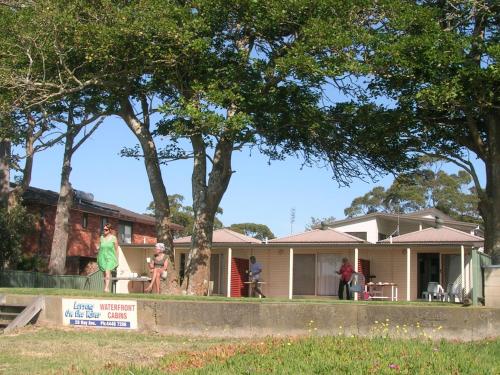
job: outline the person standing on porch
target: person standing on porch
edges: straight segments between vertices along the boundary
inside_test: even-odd
[[[353,268],[349,262],[348,258],[344,257],[342,260],[342,265],[340,269],[337,273],[340,277],[338,292],[338,297],[341,301],[343,299],[344,286],[346,291],[346,299],[351,299],[349,287],[349,282],[354,272]]]
[[[251,256],[250,259],[250,279],[252,291],[252,296],[256,296],[256,293],[262,297],[263,298],[265,298],[265,296],[262,292],[259,287],[260,277],[261,279],[262,268],[261,264],[257,262],[255,256]]]
[[[97,261],[99,269],[103,272],[104,278],[104,292],[110,292],[110,287],[111,275],[112,271],[116,269],[118,265],[118,246],[116,237],[111,233],[112,225],[108,223],[103,226],[103,233],[100,238],[99,253],[98,251]]]

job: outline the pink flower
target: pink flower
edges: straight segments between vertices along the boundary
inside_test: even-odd
[[[399,370],[400,369],[399,365],[395,364],[390,364],[389,367],[390,368],[395,370]]]

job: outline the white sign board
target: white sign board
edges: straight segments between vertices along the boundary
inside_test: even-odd
[[[106,300],[84,299],[62,299],[63,325],[93,327],[117,328],[128,329],[137,329],[137,301],[127,300]]]

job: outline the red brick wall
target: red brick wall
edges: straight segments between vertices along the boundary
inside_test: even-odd
[[[132,243],[137,244],[156,244],[156,230],[154,225],[149,225],[141,223],[134,223],[132,230]]]
[[[101,216],[94,214],[88,213],[88,224],[86,229],[82,227],[83,212],[72,210],[70,217],[70,230],[67,257],[74,256],[95,258],[97,253],[99,242],[101,226]],[[52,206],[31,205],[28,210],[37,215],[39,219],[36,224],[33,233],[28,236],[25,242],[25,249],[26,253],[43,255],[49,259],[54,230],[56,207]],[[132,223],[132,244],[154,244],[156,241],[156,235],[155,226],[141,223]],[[117,232],[119,223],[118,219],[108,217],[108,221],[113,227],[113,234],[117,236]]]

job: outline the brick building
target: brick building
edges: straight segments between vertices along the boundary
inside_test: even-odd
[[[70,216],[70,229],[67,253],[67,274],[87,274],[96,269],[96,259],[100,236],[104,225],[110,222],[118,240],[119,244],[155,244],[156,238],[155,221],[154,217],[134,212],[112,204],[94,201],[92,194],[76,191],[73,205]],[[54,231],[55,219],[58,197],[58,193],[51,191],[30,187],[23,197],[24,203],[31,213],[35,214],[37,219],[33,233],[26,238],[25,253],[40,257],[48,262],[50,255]],[[179,231],[184,228],[179,225],[173,224],[173,231]]]

